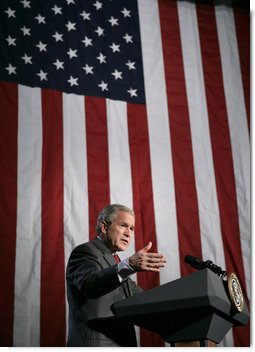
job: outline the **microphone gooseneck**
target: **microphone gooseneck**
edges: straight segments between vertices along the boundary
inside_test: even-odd
[[[227,277],[227,272],[223,270],[222,269],[222,268],[213,263],[211,260],[203,261],[198,258],[191,255],[186,255],[184,259],[185,262],[189,264],[194,268],[200,270],[207,268],[214,272],[215,273],[223,279]]]

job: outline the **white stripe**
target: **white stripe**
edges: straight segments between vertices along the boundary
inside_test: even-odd
[[[65,268],[72,249],[76,246],[89,240],[88,209],[88,196],[87,173],[87,160],[86,143],[85,120],[85,102],[84,97],[71,94],[63,94],[63,113],[64,135],[64,237],[65,259]],[[68,305],[66,301],[66,313],[68,317]],[[66,317],[67,321],[66,325],[68,328],[68,318]],[[66,332],[69,332],[67,327]]]
[[[18,94],[19,98],[18,111],[19,111],[18,132],[18,188],[17,211],[16,263],[15,264],[15,291],[14,314],[14,329],[13,342],[14,346],[40,346],[40,275],[41,253],[41,166],[42,144],[42,131],[41,98],[40,89],[19,86]]]
[[[110,202],[112,203],[122,204],[132,209],[133,209],[132,182],[129,145],[127,115],[127,104],[124,102],[114,101],[107,99],[107,113],[108,135],[109,160],[110,180]],[[127,250],[119,253],[120,258],[123,259],[128,257],[135,253],[135,234]],[[138,347],[140,344],[140,337],[139,328],[136,326],[136,336]],[[137,274],[132,275],[132,280],[137,281]]]
[[[64,131],[64,222],[65,244],[65,253],[68,257],[70,251],[75,246],[89,240],[88,209],[88,196],[87,173],[87,160],[85,122],[85,102],[84,97],[71,94],[63,94],[63,109]]]
[[[127,116],[127,106],[125,102],[115,101],[107,99],[107,113],[108,135],[109,159],[110,181],[110,202],[113,203],[123,204],[132,209],[133,209],[132,182],[128,133]],[[135,253],[135,240],[133,239],[128,248],[124,253],[120,253],[120,258],[129,256]]]
[[[225,94],[226,100],[229,124],[233,158],[236,189],[238,208],[240,231],[242,252],[247,290],[247,293],[250,298],[250,265],[251,261],[250,250],[250,152],[249,137],[245,105],[240,66],[238,50],[235,32],[234,14],[232,9],[224,6],[216,6],[216,17],[222,64]]]
[[[160,28],[157,0],[138,0],[140,23],[145,83],[146,99],[151,159],[152,179],[156,229],[158,251],[164,253],[166,257],[167,263],[166,267],[160,272],[160,280],[161,284],[168,282],[180,277],[179,252],[176,212],[174,183],[172,161],[169,124],[164,70]]]
[[[189,111],[193,151],[195,176],[198,199],[199,215],[203,258],[212,260],[225,269],[225,261],[223,244],[221,234],[220,219],[213,162],[209,127],[204,82],[199,37],[195,4],[186,2],[178,2],[178,12],[180,24],[181,40],[183,54],[185,77],[187,92]],[[229,338],[228,345],[233,345],[232,333]]]

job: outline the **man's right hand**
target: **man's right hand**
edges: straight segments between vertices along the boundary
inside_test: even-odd
[[[165,258],[163,254],[149,252],[152,246],[152,242],[149,242],[146,246],[130,257],[129,258],[129,264],[132,269],[137,272],[140,271],[146,271],[159,272],[161,267],[164,267],[166,262]]]

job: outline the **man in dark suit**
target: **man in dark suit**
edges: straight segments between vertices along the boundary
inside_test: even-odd
[[[105,207],[99,214],[97,222],[97,238],[89,242],[77,246],[72,252],[69,259],[66,272],[67,286],[67,295],[69,306],[69,329],[67,346],[73,346],[102,347],[137,346],[134,325],[115,319],[110,308],[113,303],[142,292],[142,290],[129,276],[138,271],[159,271],[165,264],[165,259],[162,254],[150,253],[151,243],[130,257],[117,263],[115,258],[118,251],[123,251],[128,247],[134,231],[135,223],[135,216],[132,210],[122,205],[114,204]]]

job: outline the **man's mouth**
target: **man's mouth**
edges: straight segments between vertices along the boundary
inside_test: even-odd
[[[122,239],[120,240],[126,244],[130,243],[129,242],[129,241],[125,239]]]

